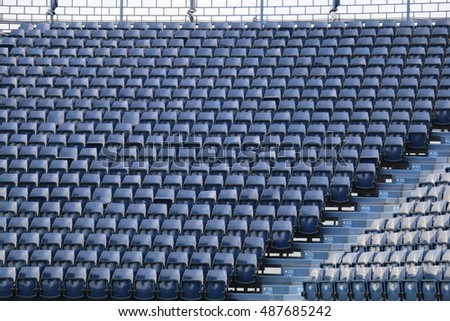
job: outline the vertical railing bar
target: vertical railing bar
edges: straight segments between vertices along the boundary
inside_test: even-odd
[[[260,3],[260,24],[263,25],[264,11],[264,0],[261,0]]]

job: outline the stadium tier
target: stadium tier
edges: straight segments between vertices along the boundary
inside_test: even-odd
[[[450,91],[449,20],[406,21],[241,23],[126,23],[25,23],[0,38],[0,299],[12,299],[264,300],[450,300],[450,167],[446,169],[450,155]]]

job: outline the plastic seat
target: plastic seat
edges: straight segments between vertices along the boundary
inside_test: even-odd
[[[320,216],[320,210],[318,206],[312,205],[305,205],[301,207],[299,215],[299,228],[301,233],[306,234],[312,234],[317,233],[318,229],[319,222]]]
[[[305,291],[305,296],[306,300],[310,301],[314,301],[318,299],[319,297],[319,284],[323,279],[324,274],[324,270],[321,268],[312,268],[311,270],[310,268],[308,280],[304,281],[303,284]]]
[[[243,245],[242,247],[243,253],[249,253],[256,254],[258,262],[261,262],[266,250],[265,241],[262,237],[253,236],[249,236],[244,239]]]
[[[63,295],[65,298],[75,300],[84,298],[84,290],[86,285],[87,279],[87,272],[85,268],[81,267],[70,267],[67,271],[63,283]]]
[[[325,270],[325,272],[323,276],[323,280],[320,284],[320,298],[323,300],[330,300],[337,297],[336,288],[338,284],[340,285],[339,298],[341,300],[345,299],[345,289],[347,282],[338,283],[341,277],[341,270],[334,268],[330,268]],[[345,275],[341,280],[345,281]],[[349,271],[344,269],[345,273]]]
[[[293,236],[292,225],[290,222],[284,221],[275,221],[273,224],[271,234],[271,247],[278,250],[288,250],[291,246],[291,241]]]
[[[220,245],[220,253],[229,253],[233,254],[234,260],[236,259],[239,254],[241,250],[241,245],[243,241],[242,237],[236,236],[224,236]]]
[[[93,218],[87,218],[81,217],[83,218],[78,218],[75,222],[73,228],[73,232],[75,233],[79,233],[84,234],[85,239],[89,234],[93,232],[95,228],[95,222]]]
[[[129,247],[130,239],[128,235],[124,234],[112,234],[108,242],[108,250],[111,251],[117,251],[121,253],[122,254],[129,249]]]
[[[149,268],[140,269],[136,274],[134,281],[134,298],[138,300],[152,300],[155,296],[157,288],[157,274],[156,270]]]
[[[357,168],[356,171],[356,187],[362,189],[373,189],[375,186],[376,173],[374,164],[362,163],[360,163]]]
[[[18,245],[18,249],[26,250],[30,252],[30,253],[37,249],[39,247],[40,243],[40,237],[38,233],[29,232],[27,233],[22,233],[19,239]]]
[[[57,299],[61,297],[61,290],[63,283],[64,275],[64,271],[62,267],[46,266],[41,275],[40,284],[41,288],[40,297],[44,299]]]
[[[16,295],[18,298],[25,299],[36,298],[38,295],[37,290],[40,279],[40,272],[39,267],[24,267],[20,269],[20,270],[17,276],[16,283]]]
[[[152,250],[155,251],[160,251],[166,253],[167,257],[174,247],[174,239],[172,235],[157,235],[154,240],[153,242],[153,246]]]
[[[217,236],[219,241],[219,243],[225,233],[226,227],[225,222],[222,220],[221,220],[212,219],[208,220],[205,226],[205,230],[204,231],[205,235],[213,236]]]
[[[204,284],[205,290],[205,300],[225,300],[228,286],[228,279],[226,271],[218,270],[210,270],[206,276],[205,285]]]
[[[6,299],[10,298],[14,296],[14,292],[16,280],[16,269],[13,267],[0,267],[0,298],[5,299]]]
[[[89,273],[93,267],[97,266],[97,253],[96,251],[88,250],[83,250],[78,253],[78,254],[76,258],[75,265],[79,267],[83,267],[86,268],[87,273]]]
[[[91,299],[98,300],[106,299],[109,295],[109,284],[111,275],[108,268],[99,268],[95,267],[90,271],[88,280],[86,286],[87,298]]]
[[[340,270],[340,275],[339,279],[335,283],[336,296],[337,300],[342,301],[348,301],[350,297],[350,290],[352,286],[353,285],[357,290],[357,286],[359,282],[355,282],[354,280],[355,276],[355,269],[353,268],[345,267],[341,267]]]
[[[248,225],[251,221],[254,215],[252,210],[249,206],[245,205],[239,205],[236,209],[234,215],[233,220],[229,221],[227,228],[227,235],[235,236],[239,236],[243,238],[247,235]],[[270,217],[272,220],[274,216],[273,210],[272,212],[269,208],[269,213],[267,217],[269,222]],[[264,219],[265,211],[262,211],[260,217],[262,219]]]
[[[236,262],[236,282],[240,284],[251,284],[257,281],[257,271],[258,267],[256,254],[242,253],[237,256]]]
[[[389,275],[389,268],[385,267],[377,267],[373,269],[372,277],[368,282],[368,295],[370,299],[370,300],[377,301],[383,300],[384,296],[385,286],[385,281],[388,279]]]
[[[163,269],[160,274],[158,279],[157,286],[158,290],[157,295],[158,293],[158,299],[163,300],[177,300],[178,296],[179,287],[181,279],[179,271],[174,269]]]
[[[210,205],[208,204],[194,204],[191,211],[189,216],[190,220],[200,220],[203,224],[207,224],[206,223],[210,217]],[[202,202],[206,202],[207,201],[202,201],[202,192],[199,196],[199,202],[204,203]]]
[[[182,300],[200,300],[202,297],[202,291],[204,278],[203,271],[199,270],[193,270],[189,269],[184,272],[181,282],[180,290],[181,294],[180,296]]]
[[[439,287],[438,282],[442,280],[444,273],[442,266],[425,266],[423,269],[423,278],[420,285],[422,300],[427,301],[435,301],[439,292]]]
[[[111,290],[110,295],[112,299],[121,300],[131,299],[133,295],[133,289],[134,275],[132,269],[124,268],[120,268],[115,270],[111,278],[110,286]]]
[[[338,203],[344,203],[349,201],[350,200],[350,196],[351,186],[349,177],[343,176],[339,176],[341,177],[334,177],[332,178],[330,186],[331,198],[332,201]]]

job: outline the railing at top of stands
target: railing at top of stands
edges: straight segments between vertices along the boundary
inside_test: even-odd
[[[263,21],[327,21],[333,0],[198,0],[195,16],[196,21],[259,21],[261,17],[261,3],[263,8]],[[183,22],[188,20],[187,13],[190,0],[59,0],[59,6],[56,11],[55,21],[119,21],[122,12],[124,21],[174,21]],[[393,19],[398,20],[407,19],[407,3],[410,3],[410,19],[435,19],[449,17],[450,7],[448,0],[342,0],[338,12],[338,18],[343,21],[358,20],[377,20]],[[0,30],[6,31],[16,27],[22,22],[31,22],[50,21],[46,13],[50,0],[2,0],[0,8]],[[123,12],[119,7],[123,3]]]

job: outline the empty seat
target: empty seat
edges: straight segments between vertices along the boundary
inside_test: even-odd
[[[85,268],[81,267],[71,267],[67,270],[63,284],[63,295],[65,298],[74,300],[84,298],[84,290],[86,285],[87,279],[87,273]]]
[[[308,234],[313,234],[317,233],[319,225],[320,219],[320,211],[318,206],[310,205],[305,205],[301,207],[299,215],[299,228],[301,233]]]
[[[285,221],[275,221],[272,227],[271,238],[272,244],[271,242],[271,247],[278,250],[285,250],[290,249],[293,236],[292,223]]]
[[[206,276],[205,285],[205,300],[225,300],[228,286],[228,279],[226,271],[220,270],[210,270]]]
[[[14,292],[16,280],[16,269],[13,267],[0,267],[0,298],[5,299],[6,299],[10,298],[14,296]]]
[[[158,290],[158,299],[165,300],[176,300],[178,297],[178,291],[181,279],[179,270],[173,269],[163,269],[159,275],[157,284]]]
[[[257,258],[256,254],[242,253],[237,256],[236,262],[236,282],[243,284],[251,284],[257,281],[257,271],[258,267]]]
[[[202,297],[202,293],[204,277],[202,270],[195,270],[189,269],[185,271],[181,280],[181,284],[180,289],[181,293],[180,297],[184,300],[200,300]]]

